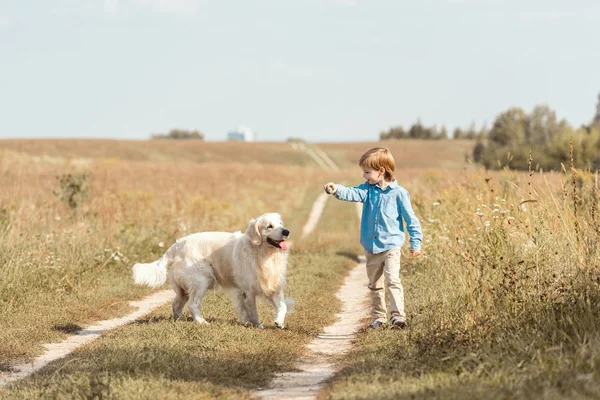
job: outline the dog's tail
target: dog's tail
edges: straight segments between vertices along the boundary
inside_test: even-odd
[[[285,302],[287,309],[287,314],[291,314],[294,312],[295,304],[295,300],[291,298],[288,298],[283,301]]]
[[[164,284],[167,278],[167,262],[166,255],[163,255],[160,259],[151,263],[138,263],[132,266],[134,282],[138,285],[146,285],[152,288],[155,288]]]

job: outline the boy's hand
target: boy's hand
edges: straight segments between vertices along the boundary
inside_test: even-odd
[[[335,183],[331,182],[328,182],[324,187],[325,192],[328,194],[333,194],[337,191],[337,187]]]
[[[413,258],[416,257],[418,257],[422,255],[421,251],[419,250],[414,250],[410,249],[410,252]]]

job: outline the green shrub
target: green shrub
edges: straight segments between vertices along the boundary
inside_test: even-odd
[[[91,174],[86,172],[87,173],[75,174],[63,174],[56,177],[59,183],[59,189],[52,192],[62,201],[66,202],[71,209],[76,209],[90,196],[90,184]]]

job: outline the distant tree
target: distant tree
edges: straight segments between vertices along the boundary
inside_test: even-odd
[[[188,130],[175,128],[175,129],[170,130],[168,134],[153,134],[151,139],[177,139],[175,140],[189,139],[204,140],[204,134],[198,130]]]
[[[389,131],[384,131],[380,133],[380,140],[397,139],[402,139],[406,137],[406,133],[404,129],[401,125],[397,125],[399,126],[390,127]]]
[[[408,132],[408,136],[413,139],[423,138],[424,136],[424,130],[425,130],[423,126],[420,118],[418,118],[416,122],[412,125]]]
[[[464,137],[463,131],[458,127],[456,127],[453,132],[453,139],[463,139]]]
[[[439,136],[439,139],[444,140],[445,140],[449,139],[447,130],[445,126],[443,125],[441,128]]]
[[[477,139],[480,140],[484,140],[488,135],[489,130],[488,129],[486,124],[484,123],[481,128],[477,135]]]
[[[466,139],[476,139],[478,133],[477,131],[475,122],[472,122],[469,127],[464,133],[463,131],[463,137]]]
[[[476,144],[473,149],[473,161],[478,163],[482,162],[483,158],[483,154],[485,149],[485,146],[481,140],[477,140]]]
[[[524,142],[527,119],[525,112],[520,108],[514,107],[500,114],[496,119],[488,136],[490,141],[497,145],[504,146],[514,143],[520,143]]]
[[[575,129],[564,120],[558,121],[555,112],[546,105],[539,105],[534,108],[531,113],[527,114],[520,108],[511,108],[497,116],[493,126],[488,135],[486,146],[478,141],[473,151],[473,159],[481,163],[487,168],[499,168],[508,167],[513,169],[528,170],[529,151],[532,152],[534,168],[552,169],[557,170],[561,168],[561,163],[568,166],[570,162],[570,144],[572,139],[573,151],[573,157],[576,168],[594,168],[600,165],[599,151],[600,147],[600,130],[594,126],[585,126]]]
[[[525,142],[533,144],[544,144],[552,140],[566,123],[565,121],[557,122],[556,112],[546,105],[537,105],[528,116],[525,125]]]

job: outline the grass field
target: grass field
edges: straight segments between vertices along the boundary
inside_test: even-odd
[[[203,328],[188,321],[172,322],[168,304],[138,323],[124,326],[0,393],[0,398],[93,397],[94,394],[114,398],[244,398],[266,384],[276,371],[287,371],[304,351],[304,347],[340,307],[333,294],[360,251],[354,206],[331,199],[313,236],[300,240],[297,236],[324,182],[361,183],[357,158],[372,145],[389,145],[396,158],[398,180],[409,192],[425,234],[424,257],[412,260],[403,252],[402,274],[410,326],[406,331],[386,329],[360,332],[355,348],[337,361],[340,369],[320,395],[321,398],[597,398],[600,366],[598,176],[581,170],[572,173],[518,173],[510,170],[490,173],[464,163],[472,142],[397,141],[400,142],[319,144],[343,169],[338,172],[320,170],[305,153],[295,152],[289,144],[181,143],[149,140],[148,142],[84,141],[0,141],[0,171],[4,190],[0,193],[0,370],[42,353],[42,343],[57,341],[87,322],[122,315],[128,311],[126,304],[152,291],[132,285],[130,267],[134,262],[155,260],[175,238],[200,230],[243,230],[249,219],[263,212],[280,211],[295,240],[290,257],[288,294],[297,300],[296,312],[288,317],[288,329],[256,331],[235,324],[231,303],[221,293],[211,293],[203,306],[211,325]],[[72,176],[72,183],[84,182],[79,192],[88,196],[75,197],[76,208],[57,195],[68,193],[55,176]],[[272,323],[269,308],[260,309],[266,323]],[[76,180],[81,172],[91,176]]]
[[[127,302],[151,291],[131,285],[130,267],[135,262],[157,259],[176,238],[197,231],[220,230],[243,230],[251,218],[268,211],[281,212],[287,222],[296,218],[298,227],[307,215],[296,212],[314,199],[314,169],[295,166],[271,167],[264,164],[168,162],[164,163],[101,158],[82,165],[73,163],[67,159],[60,163],[49,162],[36,156],[9,151],[2,153],[0,164],[4,190],[0,195],[0,224],[2,239],[0,246],[0,272],[3,278],[0,288],[0,366],[41,354],[41,343],[57,340],[76,329],[80,324],[127,312]],[[90,172],[89,197],[73,209],[57,196],[62,190],[55,176],[76,175]],[[74,150],[74,158],[81,155]]]
[[[340,370],[320,397],[326,399],[381,399],[598,398],[600,386],[600,266],[598,249],[600,236],[597,217],[597,175],[579,171],[574,176],[554,173],[530,175],[505,171],[495,174],[472,172],[447,176],[440,174],[415,176],[420,184],[410,192],[417,194],[418,211],[425,233],[424,258],[417,260],[404,259],[402,277],[404,282],[410,327],[404,331],[385,329],[361,332],[354,350],[339,361]]]

